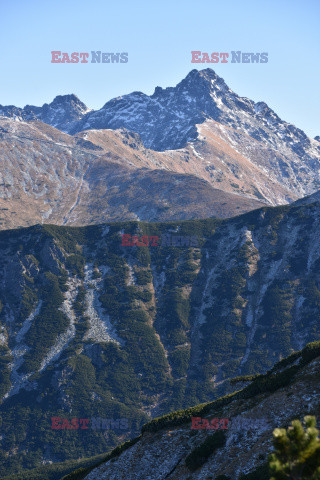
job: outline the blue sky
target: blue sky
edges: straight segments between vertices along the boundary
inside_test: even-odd
[[[205,0],[164,0],[156,2],[141,0],[122,0],[117,2],[106,0],[54,0],[0,0],[0,104],[23,106],[27,104],[40,105],[51,102],[56,95],[74,93],[90,108],[99,108],[111,98],[137,90],[152,94],[156,86],[174,86],[194,68],[213,68],[234,91],[255,101],[265,101],[281,118],[294,124],[311,136],[320,135],[319,113],[320,109],[320,0],[271,0],[267,1]],[[106,52],[129,52],[129,61],[125,64],[51,64],[51,50],[86,52],[97,49]],[[269,62],[265,64],[191,64],[191,49],[206,52],[229,52],[234,49],[246,52],[269,52]]]

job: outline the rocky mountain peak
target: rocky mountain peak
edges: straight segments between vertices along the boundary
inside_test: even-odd
[[[75,94],[67,94],[63,95],[60,95],[56,96],[52,102],[52,104],[62,103],[75,102],[84,105],[80,100]]]
[[[23,108],[19,108],[14,106],[0,106],[0,116],[19,119],[20,120],[28,121],[39,120],[64,131],[76,121],[78,121],[91,110],[74,94],[69,94],[67,95],[57,95],[52,102],[48,104],[46,102],[42,107],[31,105],[27,105]]]
[[[221,96],[227,94],[233,93],[229,88],[223,79],[216,74],[215,71],[210,68],[202,70],[198,70],[194,69],[175,87],[177,92],[183,91],[187,91],[189,95],[198,99],[206,95],[208,96],[208,101],[214,101],[214,98],[212,97],[212,93],[216,94],[218,91]]]
[[[192,82],[192,83],[201,81],[205,81],[208,83],[215,82],[224,81],[214,70],[210,68],[205,68],[207,69],[199,70],[195,69],[191,70],[187,76],[183,79],[181,83],[183,82],[188,83]]]
[[[41,107],[43,111],[51,110],[55,110],[59,109],[60,112],[64,111],[66,113],[70,114],[78,119],[83,117],[81,116],[89,111],[87,106],[74,94],[68,94],[66,95],[59,95],[55,97],[53,101],[49,104],[45,104]]]
[[[85,113],[89,110],[87,106],[74,94],[69,94],[65,95],[59,95],[55,97],[53,101],[49,104],[44,104],[43,107],[48,106],[53,108],[58,106],[62,106],[66,108],[67,109],[72,109],[82,111],[80,112]]]

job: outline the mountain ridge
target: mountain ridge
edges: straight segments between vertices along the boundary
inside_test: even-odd
[[[207,115],[220,123],[231,126],[238,126],[232,117],[228,118],[220,107],[227,106],[230,114],[235,106],[250,114],[254,114],[270,126],[280,123],[285,128],[288,139],[293,134],[300,140],[308,143],[308,137],[302,130],[287,122],[283,122],[277,114],[263,101],[255,102],[245,97],[241,97],[231,90],[223,79],[216,74],[211,68],[200,70],[191,70],[187,76],[174,87],[168,87],[164,88],[157,86],[153,94],[149,96],[140,91],[136,91],[129,94],[116,97],[105,103],[101,109],[87,112],[88,109],[75,94],[59,95],[49,104],[45,104],[41,107],[26,105],[23,109],[12,106],[5,107],[0,105],[0,115],[7,116],[21,114],[22,119],[30,120],[36,117],[28,118],[28,112],[32,113],[37,112],[38,116],[41,109],[53,107],[55,104],[73,102],[80,107],[79,117],[80,125],[75,127],[73,121],[71,127],[66,129],[60,128],[68,133],[73,133],[88,129],[86,125],[83,129],[83,123],[91,122],[89,117],[93,117],[93,122],[88,128],[98,128],[94,125],[94,117],[101,112],[107,113],[108,108],[118,104],[125,105],[127,100],[135,99],[144,101],[150,104],[149,99],[162,102],[163,97],[169,100],[167,107],[172,110],[172,115],[177,105],[172,95],[178,97],[185,96],[189,93],[191,97],[186,101],[193,103],[195,98],[202,99],[201,105],[205,108],[197,108],[193,113],[192,126],[203,122]],[[178,140],[178,144],[168,145],[161,148],[155,144],[146,141],[145,146],[157,150],[164,150],[184,147],[187,141],[192,141],[196,139],[196,132],[192,131],[191,136],[186,135],[186,140]],[[135,128],[131,129],[128,124],[122,123],[112,127],[105,123],[102,128],[111,128],[116,129],[122,127],[126,128],[142,135],[142,139],[145,143],[144,135]],[[59,128],[57,124],[46,122],[54,126]],[[257,132],[255,138],[262,139]],[[299,152],[299,146],[295,145],[295,149]],[[183,110],[183,101],[180,106]],[[105,118],[103,122],[109,122]],[[165,135],[168,135],[168,128]]]

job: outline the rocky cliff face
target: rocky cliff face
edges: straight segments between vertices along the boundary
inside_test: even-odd
[[[229,220],[208,220],[166,224],[124,223],[77,228],[49,226],[38,226],[0,233],[1,368],[2,428],[1,450],[4,468],[15,468],[24,464],[25,452],[35,434],[38,441],[34,464],[48,459],[43,450],[50,451],[49,460],[55,461],[97,454],[137,433],[142,423],[154,416],[209,400],[230,391],[228,380],[236,376],[264,372],[280,359],[311,341],[319,339],[320,283],[319,203],[302,206],[287,206],[261,209]],[[90,432],[74,441],[73,432],[66,433],[62,451],[58,433],[50,429],[50,417],[84,417],[129,418],[128,432]],[[166,236],[166,245],[143,247],[121,245],[123,233],[134,235]],[[197,236],[199,246],[191,246],[180,239]],[[5,452],[12,452],[8,460]]]

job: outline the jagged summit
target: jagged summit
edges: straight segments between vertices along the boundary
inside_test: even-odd
[[[90,109],[74,94],[67,94],[65,95],[59,95],[55,97],[53,101],[49,104],[44,104],[42,108],[46,106],[52,107],[59,106],[65,106],[66,108],[77,109],[83,113],[87,113]]]
[[[73,94],[58,95],[54,98],[52,102],[43,104],[42,107],[36,107],[32,105],[27,105],[23,108],[41,108],[45,106],[45,105],[49,105],[51,106],[61,104],[75,103],[80,105],[86,109],[87,111],[87,108],[85,104],[80,100],[78,96],[72,93]]]
[[[58,103],[68,101],[73,101],[78,102],[82,104],[84,104],[79,100],[78,96],[72,93],[72,94],[59,95],[55,97],[52,103]]]
[[[207,69],[200,70],[194,69],[189,72],[185,78],[179,83],[187,83],[204,81],[208,83],[216,82],[217,83],[222,83],[226,85],[223,78],[218,75],[214,70],[210,68],[205,68]]]
[[[196,125],[202,123],[207,119],[212,119],[226,126],[236,129],[240,129],[253,138],[262,142],[268,147],[272,146],[279,147],[279,140],[286,143],[287,147],[302,156],[309,155],[310,141],[303,131],[281,120],[275,112],[264,102],[255,102],[245,97],[240,97],[230,89],[223,79],[210,68],[201,70],[193,69],[174,87],[163,88],[158,85],[150,97],[139,90],[110,100],[99,110],[89,110],[83,102],[74,94],[56,96],[52,103],[37,107],[28,105],[23,109],[12,106],[0,107],[0,116],[32,120],[37,119],[49,124],[67,133],[73,134],[88,129],[112,129],[125,128],[140,135],[145,146],[158,151],[181,148],[189,141],[194,141],[198,136]]]
[[[126,128],[139,134],[145,146],[159,151],[184,147],[188,141],[193,141],[198,138],[196,125],[203,123],[206,119],[211,119],[231,128],[242,131],[251,137],[261,142],[268,148],[278,148],[282,150],[283,144],[292,152],[306,158],[310,159],[310,141],[303,131],[284,121],[263,101],[257,103],[245,97],[241,97],[231,90],[222,78],[211,67],[201,70],[193,69],[174,87],[163,88],[157,85],[151,97],[141,92],[136,92],[110,100],[99,110],[89,112],[75,124],[67,128],[67,133],[74,133],[87,129],[109,129]]]
[[[52,102],[48,104],[46,103],[41,107],[31,105],[27,105],[23,108],[19,108],[14,106],[0,106],[0,117],[10,117],[26,121],[39,120],[64,131],[76,121],[80,120],[86,113],[90,111],[84,103],[74,94],[69,94],[56,96]]]
[[[214,70],[209,68],[202,70],[193,70],[174,87],[163,88],[157,85],[153,94],[149,96],[141,92],[136,92],[110,100],[99,110],[88,113],[77,123],[67,130],[71,134],[87,129],[114,129],[123,127],[140,134],[145,146],[157,150],[175,149],[185,146],[188,141],[194,141],[197,137],[196,124],[202,123],[209,118],[232,127],[238,127],[240,119],[238,113],[248,112],[255,117],[254,102],[246,98],[241,98],[230,89],[222,78],[217,75]],[[243,123],[247,123],[247,119],[243,119]]]

